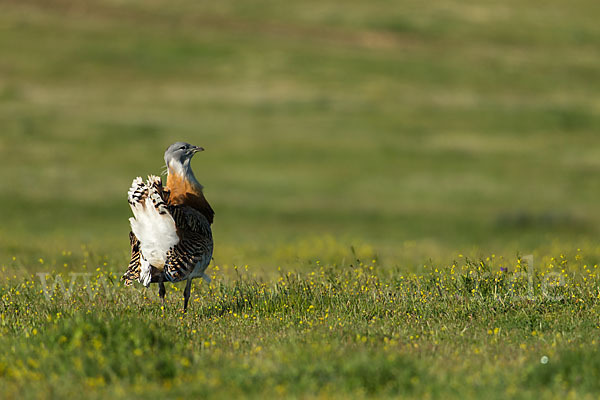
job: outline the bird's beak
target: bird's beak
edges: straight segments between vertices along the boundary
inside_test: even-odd
[[[194,147],[192,150],[193,150],[193,154],[194,153],[200,152],[205,150],[204,149],[203,147],[195,146]]]

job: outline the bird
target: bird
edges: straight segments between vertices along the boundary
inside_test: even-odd
[[[128,201],[134,217],[129,218],[131,229],[130,234],[131,258],[127,269],[121,279],[127,287],[136,280],[146,287],[158,282],[161,304],[164,311],[166,293],[165,282],[176,282],[187,281],[184,293],[184,302],[183,313],[187,311],[191,289],[192,279],[199,277],[211,282],[205,272],[212,258],[213,250],[213,240],[211,227],[215,213],[203,194],[203,187],[196,178],[191,167],[191,160],[196,153],[204,151],[204,148],[184,142],[175,142],[166,149],[164,156],[167,173],[167,185],[163,186],[161,178],[150,174],[145,183],[140,176],[134,179],[128,193]]]

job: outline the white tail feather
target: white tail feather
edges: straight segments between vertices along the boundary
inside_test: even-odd
[[[150,284],[152,276],[151,273],[151,268],[150,263],[146,260],[142,258],[141,259],[141,264],[139,280],[145,287],[148,287]]]
[[[164,266],[168,251],[179,242],[174,220],[166,210],[164,203],[159,200],[157,205],[157,195],[160,200],[160,195],[155,188],[151,187],[145,186],[141,179],[135,179],[129,193],[134,193],[136,190],[135,186],[147,192],[147,196],[142,199],[137,199],[133,198],[134,202],[129,201],[134,217],[130,218],[130,222],[132,230],[140,242],[140,247],[142,258],[140,281],[146,286],[149,285],[151,277],[150,270],[150,265],[161,270]]]

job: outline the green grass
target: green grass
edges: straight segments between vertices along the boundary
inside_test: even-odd
[[[348,396],[359,398],[399,396],[413,398],[434,397],[541,398],[596,397],[598,390],[598,340],[600,301],[598,264],[590,265],[590,254],[579,251],[540,260],[536,271],[520,260],[506,260],[493,256],[476,263],[462,257],[447,267],[428,265],[418,274],[383,268],[375,261],[362,263],[359,259],[340,267],[316,265],[310,273],[283,272],[268,280],[247,269],[214,267],[212,284],[196,284],[188,315],[181,314],[182,286],[169,286],[167,306],[163,312],[155,292],[115,285],[118,277],[102,268],[89,272],[88,285],[78,276],[70,287],[68,262],[60,275],[55,270],[43,287],[38,277],[13,278],[9,276],[20,269],[17,261],[3,271],[6,277],[0,296],[5,309],[0,316],[0,376],[6,397],[72,397],[83,391],[90,397],[245,397],[274,396],[344,398]],[[69,292],[50,288],[59,275],[64,279]]]
[[[249,2],[19,0],[0,5],[0,210],[0,266],[8,279],[1,285],[0,397],[62,397],[85,390],[92,397],[183,397],[191,394],[312,397],[424,397],[595,396],[597,367],[597,280],[583,270],[599,263],[598,151],[600,70],[598,11],[596,1],[502,1],[357,1]],[[181,292],[169,293],[169,308],[162,317],[154,295],[116,287],[112,297],[44,300],[35,272],[92,272],[117,278],[128,262],[128,207],[124,196],[134,176],[161,173],[164,148],[179,139],[207,148],[192,165],[215,211],[214,286],[196,284],[197,301],[186,318],[177,313]],[[483,259],[494,254],[512,269],[518,255],[534,254],[539,275],[561,254],[567,254],[571,298],[562,302],[516,301],[499,306],[489,294],[478,296],[453,286],[418,305],[415,290],[397,284],[401,276],[429,291],[431,266],[449,280],[452,263]],[[355,260],[377,261],[373,274],[384,287],[361,281]],[[365,294],[348,288],[332,293],[328,281],[365,283]],[[285,291],[277,279],[290,273],[296,277]],[[252,274],[239,277],[234,268],[248,265]],[[392,304],[376,306],[379,296],[393,296]],[[315,292],[302,292],[313,279]],[[252,305],[235,303],[245,296]],[[550,363],[538,362],[545,353]]]

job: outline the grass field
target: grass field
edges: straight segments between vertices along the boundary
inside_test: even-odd
[[[357,397],[597,397],[600,388],[599,309],[600,208],[598,132],[600,128],[600,31],[597,2],[532,1],[415,1],[193,2],[177,0],[10,0],[0,3],[0,210],[0,398],[56,398],[82,394],[98,398],[224,396]],[[207,148],[192,164],[215,211],[213,283],[195,283],[190,313],[181,316],[181,286],[169,286],[167,310],[161,311],[155,292],[121,287],[118,282],[129,256],[126,192],[134,176],[161,172],[164,148],[179,139]],[[38,273],[46,273],[49,284],[60,275],[72,292],[57,292],[47,300]]]

